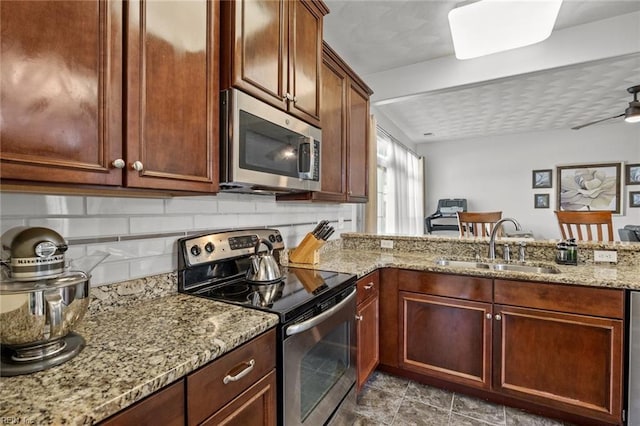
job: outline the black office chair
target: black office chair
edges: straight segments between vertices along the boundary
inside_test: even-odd
[[[640,242],[640,225],[626,225],[624,228],[618,229],[619,236],[621,241],[627,241]]]
[[[438,206],[436,212],[425,218],[425,232],[430,235],[433,231],[444,230],[451,230],[458,231],[459,229],[457,224],[435,224],[431,222],[435,219],[446,218],[457,218],[457,212],[467,212],[467,199],[440,199],[438,202]]]

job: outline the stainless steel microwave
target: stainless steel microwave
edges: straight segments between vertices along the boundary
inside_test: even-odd
[[[236,89],[221,91],[221,147],[220,190],[230,192],[279,193],[320,190],[320,159],[321,130],[249,95]]]

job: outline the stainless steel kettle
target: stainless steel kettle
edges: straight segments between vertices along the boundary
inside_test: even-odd
[[[256,243],[254,253],[250,258],[251,264],[247,272],[246,279],[251,282],[260,283],[272,283],[280,281],[283,277],[276,259],[273,254],[273,246],[270,241],[263,239],[259,239]],[[268,249],[268,252],[259,253],[259,249],[262,244],[266,245]]]

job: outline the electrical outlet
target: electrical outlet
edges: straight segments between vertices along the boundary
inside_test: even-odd
[[[339,217],[338,220],[338,229],[343,229],[344,227],[344,219],[343,217]]]
[[[393,240],[380,240],[380,244],[381,248],[385,248],[392,249],[394,244],[393,245]]]
[[[617,261],[617,251],[607,250],[594,250],[593,255],[594,262],[611,262],[616,263]]]

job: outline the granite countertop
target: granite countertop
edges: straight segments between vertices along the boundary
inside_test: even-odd
[[[579,285],[640,290],[640,266],[634,265],[629,266],[611,265],[582,264],[577,266],[565,265],[558,265],[552,262],[527,262],[527,264],[539,266],[548,266],[557,269],[561,272],[556,274],[540,273],[528,273],[512,271],[502,271],[444,266],[436,266],[436,261],[441,258],[456,259],[456,256],[448,256],[440,254],[390,251],[372,251],[349,249],[332,249],[320,254],[320,263],[312,265],[289,263],[291,266],[356,274],[359,278],[378,268],[391,267],[425,271],[498,278]],[[495,263],[502,263],[499,259]]]
[[[87,346],[75,357],[62,365],[40,372],[16,377],[3,377],[0,381],[0,418],[3,423],[38,424],[92,424],[104,419],[180,378],[276,325],[278,321],[278,315],[186,295],[174,294],[105,312],[90,312],[74,331],[84,337]]]

